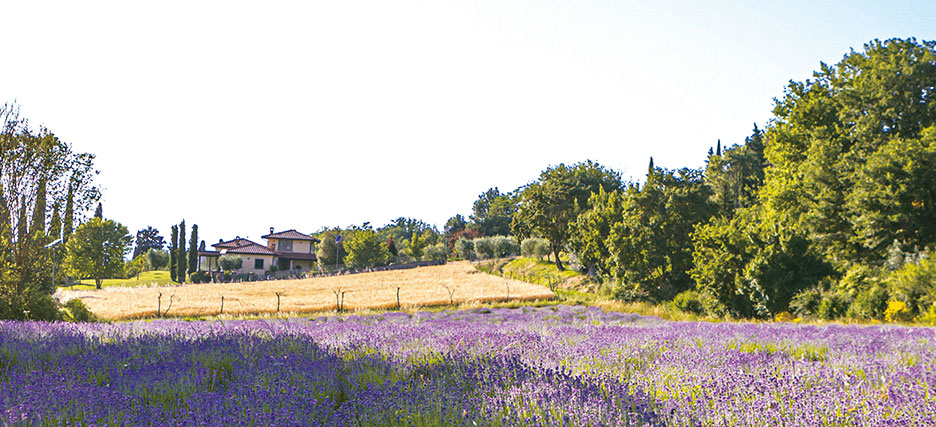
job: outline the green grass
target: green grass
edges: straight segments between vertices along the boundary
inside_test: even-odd
[[[579,272],[568,269],[560,272],[554,263],[525,257],[483,261],[477,264],[478,269],[488,273],[549,287],[555,292],[557,288],[568,288],[579,289],[588,282],[587,276]]]
[[[141,273],[138,278],[122,279],[105,279],[102,283],[102,287],[114,287],[116,286],[129,287],[159,285],[165,285],[173,283],[170,278],[169,271],[149,271]],[[95,284],[93,279],[86,279],[79,281],[75,286],[58,286],[62,289],[83,290],[95,289]]]

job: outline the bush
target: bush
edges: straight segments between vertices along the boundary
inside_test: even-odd
[[[888,305],[889,295],[887,289],[880,285],[875,285],[870,288],[862,291],[858,293],[848,311],[848,316],[853,318],[869,320],[872,319],[882,319],[886,310]]]
[[[685,312],[697,314],[701,314],[704,312],[704,308],[701,295],[697,291],[689,290],[676,295],[676,296],[673,300],[673,305],[677,308]]]
[[[822,300],[822,291],[816,288],[811,288],[798,292],[791,300],[790,307],[795,315],[798,317],[817,317]]]
[[[520,247],[522,256],[534,258],[541,260],[549,254],[549,247],[547,239],[537,238],[529,238],[522,241]]]
[[[519,252],[519,248],[514,238],[503,236],[495,236],[491,238],[494,253],[497,258],[501,258],[515,255]]]
[[[464,260],[473,260],[475,257],[475,246],[474,241],[463,238],[459,238],[455,245],[455,252],[457,257]]]
[[[205,271],[197,271],[189,274],[189,282],[198,284],[199,283],[207,283],[211,281],[211,277],[209,272]]]
[[[88,309],[81,299],[74,298],[67,301],[64,305],[64,320],[72,322],[96,322],[97,320],[96,316]]]
[[[243,261],[242,258],[236,255],[221,255],[218,260],[218,264],[225,272],[241,269]]]
[[[444,243],[437,243],[439,244],[429,246],[425,249],[424,260],[431,261],[439,260],[443,259],[446,255],[446,249]]]
[[[885,280],[888,286],[890,294],[894,299],[904,302],[911,314],[923,313],[924,308],[936,303],[936,264],[932,257],[927,257],[917,262],[907,263],[897,270],[890,273]]]
[[[144,257],[147,270],[160,270],[168,266],[170,260],[168,251],[152,248],[145,253]]]
[[[495,248],[492,239],[488,237],[480,237],[473,240],[476,257],[477,256],[480,258],[493,258],[495,255]]]
[[[912,314],[906,303],[902,301],[889,301],[887,308],[885,311],[885,320],[888,322],[909,322],[912,318]]]
[[[818,317],[824,320],[832,320],[844,316],[849,308],[851,302],[846,294],[839,292],[826,292],[822,294],[822,299],[818,308]]]
[[[635,284],[619,284],[612,289],[611,295],[612,299],[628,302],[646,301],[649,297],[648,293]]]

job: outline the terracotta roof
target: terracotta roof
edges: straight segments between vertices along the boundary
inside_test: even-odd
[[[277,251],[276,254],[279,258],[294,260],[304,260],[317,261],[317,256],[313,253],[301,253],[285,252],[281,252]]]
[[[238,238],[231,241],[219,243],[211,246],[213,246],[228,254],[250,254],[271,255],[275,255],[274,251],[267,247],[243,238]]]
[[[235,239],[226,242],[222,242],[212,245],[213,247],[221,249],[234,248],[245,246],[253,244],[256,245],[257,243],[251,241],[240,237],[236,237]]]
[[[285,231],[267,234],[261,237],[267,239],[278,239],[301,240],[307,240],[312,241],[317,243],[321,241],[314,237],[299,232],[294,229]]]

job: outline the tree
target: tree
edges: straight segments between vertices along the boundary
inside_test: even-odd
[[[432,232],[430,230],[426,230],[422,233],[413,233],[411,238],[408,243],[406,250],[406,253],[415,260],[419,260],[423,256],[425,248],[430,244],[430,240],[429,236]]]
[[[752,135],[746,138],[743,145],[735,145],[722,152],[719,140],[718,150],[714,155],[710,150],[705,173],[705,181],[712,191],[713,202],[717,204],[721,215],[730,216],[734,210],[754,205],[757,201],[757,192],[763,184],[765,173],[765,163],[763,137],[763,133],[755,123]]]
[[[689,272],[692,267],[692,248],[686,244],[695,226],[708,220],[716,210],[710,199],[711,192],[704,182],[700,171],[689,169],[670,171],[654,167],[648,172],[647,181],[643,187],[632,185],[625,191],[606,192],[602,190],[592,196],[590,209],[582,213],[572,226],[575,235],[570,241],[570,246],[584,264],[596,268],[599,273],[625,283],[656,301],[668,300],[693,286]]]
[[[103,203],[99,202],[96,209],[94,214],[94,218],[103,219],[103,213],[102,204]]]
[[[336,238],[341,235],[343,240],[347,239],[351,233],[347,231],[335,228],[330,230],[326,230],[318,234],[317,238],[321,240],[316,253],[319,263],[324,267],[331,267],[343,263],[347,254],[345,245],[336,242]],[[338,258],[336,264],[336,255]]]
[[[179,232],[177,245],[177,252],[176,256],[177,263],[176,278],[178,283],[184,283],[186,279],[187,262],[186,239],[186,231],[185,220],[182,220],[179,225]]]
[[[508,235],[511,231],[511,222],[516,211],[516,202],[510,193],[501,193],[497,187],[489,189],[480,195],[473,205],[473,214],[470,216],[472,221],[482,235],[486,236],[503,235]]]
[[[893,39],[882,42],[875,40],[865,45],[862,52],[851,51],[836,65],[822,64],[811,80],[790,83],[783,98],[776,102],[772,124],[766,133],[766,158],[769,163],[761,196],[767,217],[775,218],[780,226],[797,228],[803,231],[811,244],[842,272],[853,262],[880,262],[893,238],[910,238],[905,244],[924,246],[933,242],[926,233],[909,237],[901,228],[928,217],[926,200],[932,201],[932,193],[918,189],[900,192],[901,207],[897,208],[901,219],[894,221],[886,218],[896,206],[886,201],[888,185],[880,185],[892,179],[912,186],[916,185],[905,171],[898,173],[881,157],[875,158],[876,154],[902,156],[899,148],[911,141],[921,141],[915,149],[924,151],[925,130],[936,125],[936,104],[933,100],[936,77],[936,42],[919,43],[914,39]],[[863,182],[866,178],[875,181],[866,187]],[[893,177],[886,176],[889,169],[896,173]],[[920,213],[906,214],[918,208]]]
[[[448,219],[445,225],[445,229],[448,233],[452,234],[457,233],[466,229],[468,224],[464,217],[460,214],[456,214],[456,215]]]
[[[697,289],[713,297],[716,307],[709,307],[718,314],[726,314],[738,317],[766,317],[788,310],[792,297],[802,290],[816,286],[821,280],[833,272],[830,265],[824,262],[818,252],[812,248],[803,233],[791,228],[784,228],[763,219],[763,214],[756,208],[740,209],[733,218],[717,217],[697,228],[692,237],[694,265],[690,273],[697,284]]]
[[[368,227],[357,230],[347,244],[348,255],[346,261],[350,268],[359,269],[381,265],[385,264],[389,255],[382,241],[376,232],[372,229]]]
[[[236,255],[221,255],[218,260],[218,265],[225,271],[231,271],[236,270],[241,268],[243,262],[242,258]]]
[[[170,264],[170,253],[164,250],[155,248],[151,248],[145,253],[146,267],[149,270],[161,270]]]
[[[171,236],[169,248],[170,268],[170,276],[172,281],[178,282],[177,278],[178,268],[178,225],[171,225]]]
[[[146,253],[151,249],[155,249],[162,250],[166,243],[156,228],[149,226],[138,231],[135,236],[135,246],[133,252],[133,258]]]
[[[529,237],[519,230],[527,229],[549,240],[551,248],[556,260],[556,265],[560,272],[564,270],[559,254],[569,240],[569,226],[588,205],[589,196],[602,190],[607,192],[617,190],[622,186],[620,176],[617,172],[607,169],[595,162],[588,161],[570,166],[562,164],[548,168],[540,174],[540,179],[528,185],[520,194],[520,203],[511,225],[515,235],[519,237]]]
[[[399,253],[392,236],[390,236],[386,244],[389,254],[395,259],[398,257]]]
[[[100,289],[103,279],[123,276],[124,270],[124,257],[129,250],[131,239],[126,227],[112,220],[103,220],[99,218],[94,218],[79,226],[67,245],[66,267],[74,277],[89,277],[95,280],[96,289]]]
[[[193,223],[192,228],[191,236],[189,244],[189,250],[187,254],[188,259],[187,261],[189,274],[193,273],[197,270],[198,264],[198,225]]]
[[[455,252],[458,257],[464,260],[473,260],[475,257],[475,253],[474,242],[471,240],[463,238],[459,238],[455,245]]]
[[[145,256],[141,255],[137,257],[126,263],[125,269],[124,273],[126,278],[129,279],[136,276],[139,280],[139,275],[146,270],[146,261]]]
[[[53,231],[46,229],[49,206],[65,205],[71,215],[76,209],[80,213],[98,197],[97,189],[92,185],[95,173],[92,154],[73,152],[71,146],[60,140],[45,127],[37,132],[30,128],[27,119],[19,116],[19,107],[5,104],[0,107],[0,319],[22,319],[28,310],[32,319],[57,319],[58,311],[54,302],[48,295],[52,290],[52,274],[51,249],[44,247],[53,239]],[[60,247],[55,255],[62,252]]]

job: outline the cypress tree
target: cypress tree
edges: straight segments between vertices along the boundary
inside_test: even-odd
[[[178,226],[174,224],[171,228],[171,238],[169,247],[170,263],[170,274],[171,280],[177,282],[177,260]]]
[[[102,219],[103,221],[103,213],[102,204],[103,203],[99,202],[95,211],[94,218]]]
[[[176,256],[178,265],[177,266],[177,278],[179,283],[184,283],[186,279],[187,262],[185,222],[183,219],[179,226],[178,248],[178,252]]]
[[[195,272],[197,268],[198,260],[198,251],[197,247],[198,243],[198,225],[193,223],[191,236],[189,244],[188,259],[188,273],[190,274]]]

